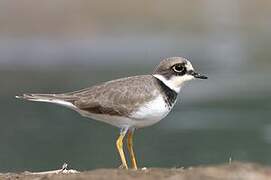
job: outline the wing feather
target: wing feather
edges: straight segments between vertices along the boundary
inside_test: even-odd
[[[128,116],[134,109],[139,107],[143,103],[152,99],[156,94],[157,96],[158,91],[155,87],[155,81],[153,76],[149,75],[145,75],[141,76],[137,76],[125,78],[107,82],[100,85],[96,86],[83,90],[77,91],[72,93],[68,93],[70,96],[77,97],[75,101],[74,100],[74,105],[80,109],[93,113],[101,113],[113,115],[124,115]]]

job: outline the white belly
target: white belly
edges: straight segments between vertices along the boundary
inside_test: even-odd
[[[127,117],[115,116],[106,115],[102,114],[95,114],[87,112],[80,112],[80,114],[84,115],[84,116],[92,118],[112,125],[121,128],[130,128],[134,127],[135,128],[139,128],[149,126],[154,124],[158,122],[164,118],[170,111],[172,107],[168,107],[164,100],[162,96],[158,96],[157,98],[152,101],[148,102],[141,107],[136,111]]]
[[[134,119],[135,119],[135,126],[138,127],[142,127],[151,125],[156,123],[163,119],[169,113],[172,108],[167,105],[162,96],[159,96],[155,99],[145,104],[135,112],[129,116]]]

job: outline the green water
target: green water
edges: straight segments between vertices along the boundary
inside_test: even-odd
[[[154,126],[138,130],[135,135],[135,148],[139,166],[154,167],[175,167],[205,164],[223,163],[228,162],[230,158],[237,161],[246,161],[257,162],[271,165],[271,131],[270,120],[271,96],[269,92],[270,86],[267,82],[256,80],[269,75],[269,70],[265,73],[255,76],[255,82],[248,81],[254,75],[250,76],[239,74],[240,83],[235,83],[233,79],[225,75],[209,73],[209,81],[195,81],[190,83],[183,89],[179,102],[168,116],[162,121]],[[1,71],[1,82],[2,82],[0,102],[1,113],[0,140],[1,145],[0,152],[0,171],[19,171],[30,170],[34,171],[58,168],[66,161],[73,168],[81,170],[100,168],[114,168],[119,166],[119,159],[115,146],[115,140],[118,135],[118,129],[96,121],[82,117],[77,113],[63,107],[51,104],[22,101],[14,98],[14,95],[26,92],[61,92],[79,89],[99,82],[135,73],[136,69],[126,70],[122,72],[113,69],[93,72],[85,70],[81,71],[76,70],[48,71],[43,70],[29,71],[19,71],[11,70]],[[142,72],[147,70],[140,68]],[[216,79],[219,75],[221,80]],[[221,87],[221,83],[226,85]]]

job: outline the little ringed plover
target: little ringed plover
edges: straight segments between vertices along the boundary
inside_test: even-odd
[[[207,77],[196,72],[194,70],[191,63],[187,59],[180,57],[171,57],[161,61],[151,75],[142,75],[123,78],[106,82],[81,90],[72,92],[57,94],[25,94],[15,97],[32,101],[47,102],[61,105],[74,110],[86,117],[107,123],[120,128],[120,134],[116,142],[117,149],[121,159],[122,167],[128,169],[126,160],[123,149],[123,139],[127,133],[127,144],[130,155],[132,168],[137,169],[136,159],[134,154],[132,138],[135,129],[152,125],[163,119],[172,109],[177,99],[179,93],[184,82],[197,78],[202,79],[207,79]]]

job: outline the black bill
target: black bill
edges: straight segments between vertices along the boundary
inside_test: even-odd
[[[191,70],[186,73],[195,77],[195,78],[204,79],[208,79],[208,77],[204,75],[202,75],[194,71]]]

